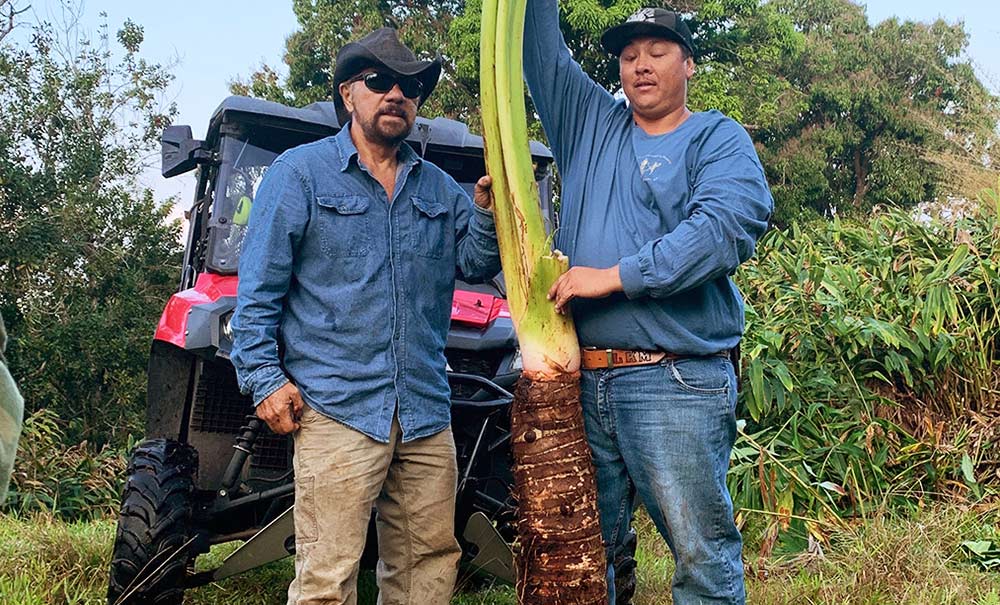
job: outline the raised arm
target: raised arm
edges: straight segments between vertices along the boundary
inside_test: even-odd
[[[523,49],[524,59],[524,76],[553,153],[561,170],[566,170],[574,153],[580,152],[581,142],[593,140],[597,131],[605,122],[603,118],[610,115],[616,104],[611,94],[591,79],[571,56],[560,29],[558,0],[527,0]]]

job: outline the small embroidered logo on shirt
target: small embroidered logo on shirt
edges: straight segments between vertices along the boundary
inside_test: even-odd
[[[642,160],[639,167],[642,178],[649,179],[659,167],[663,166],[664,162],[668,164],[672,163],[669,158],[662,156],[650,156]]]

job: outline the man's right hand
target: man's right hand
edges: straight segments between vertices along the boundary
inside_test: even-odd
[[[485,210],[493,210],[492,176],[485,175],[477,181],[474,187],[474,191],[473,200],[476,205]]]
[[[266,423],[275,434],[287,434],[299,429],[300,425],[298,420],[301,416],[304,404],[300,393],[296,386],[288,382],[261,402],[256,408],[256,415]]]

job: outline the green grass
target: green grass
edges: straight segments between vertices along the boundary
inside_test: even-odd
[[[926,510],[907,518],[882,517],[868,520],[834,536],[831,544],[808,552],[782,557],[759,558],[752,530],[744,532],[750,537],[744,552],[747,576],[747,602],[756,605],[960,605],[1000,605],[1000,573],[982,571],[964,552],[960,544],[967,540],[997,540],[1000,530],[1000,509],[981,512],[946,509]],[[638,521],[639,543],[637,553],[639,580],[634,605],[660,605],[670,603],[670,580],[674,567],[668,549],[646,517],[640,516]]]
[[[747,545],[748,601],[756,605],[817,604],[857,605],[908,604],[1000,605],[1000,573],[983,571],[968,559],[960,544],[968,540],[990,540],[1000,544],[1000,511],[978,512],[948,508],[921,512],[908,518],[875,518],[836,535],[821,553],[807,553],[785,558],[758,558],[753,540]],[[113,521],[67,523],[41,514],[30,519],[0,514],[0,605],[37,605],[104,604],[107,568],[114,532]],[[289,558],[243,575],[189,591],[187,605],[270,605],[284,602],[285,591],[293,573]],[[646,517],[639,516],[639,585],[635,605],[670,604],[670,578],[674,567],[669,553]],[[466,582],[453,599],[453,605],[515,605],[513,589]],[[224,544],[198,560],[200,569],[217,565],[234,547]],[[362,575],[359,602],[363,605],[374,604],[374,581],[371,572]]]

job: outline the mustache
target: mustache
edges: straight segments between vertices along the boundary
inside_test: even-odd
[[[386,115],[404,118],[408,117],[407,116],[405,110],[401,107],[393,105],[389,105],[377,111],[376,117]]]

